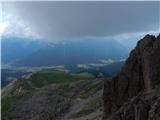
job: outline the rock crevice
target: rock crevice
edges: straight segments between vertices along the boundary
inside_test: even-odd
[[[122,106],[132,98],[140,94],[141,95],[145,93],[151,93],[153,89],[155,89],[160,83],[160,35],[157,37],[151,35],[147,35],[137,43],[137,45],[134,50],[132,50],[129,56],[121,70],[117,75],[110,80],[105,80],[104,89],[104,119],[108,118],[118,111],[123,107],[123,110],[120,112],[126,112],[124,106]],[[138,103],[131,105],[129,105],[133,103],[127,104],[131,107],[126,106],[126,110],[128,107],[128,112],[122,115],[119,115],[122,119],[119,120],[147,120],[149,116],[148,113],[151,107],[152,101],[153,100],[149,100],[148,99],[149,103],[146,103],[147,100],[141,99],[138,97],[136,98],[139,100],[134,99],[134,102],[138,101]],[[126,118],[124,118],[128,115],[130,115],[133,117]],[[146,119],[144,119],[145,117],[146,115]],[[156,93],[159,94],[160,96],[160,93]],[[156,94],[155,97],[157,96]],[[111,120],[113,119],[108,119]]]

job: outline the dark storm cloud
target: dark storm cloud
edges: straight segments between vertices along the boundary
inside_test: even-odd
[[[40,35],[44,36],[48,39],[66,39],[72,37],[85,37],[90,36],[95,37],[112,36],[125,33],[129,33],[151,31],[159,31],[159,22],[160,12],[159,10],[160,6],[160,2],[111,2],[107,1],[103,2],[64,2],[60,2],[18,2],[8,3],[10,2],[4,4],[4,8],[12,13],[13,13],[28,21],[33,27],[35,31],[37,31]]]

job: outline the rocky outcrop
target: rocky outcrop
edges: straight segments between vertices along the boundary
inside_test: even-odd
[[[139,94],[126,102],[120,107],[120,109],[115,112],[111,113],[113,114],[106,119],[109,120],[160,120],[160,90],[160,86],[155,89],[152,90],[148,93]]]
[[[52,83],[48,84],[46,84],[46,79],[43,80],[45,81],[40,83],[45,83],[40,85],[39,87],[40,80],[41,77],[42,79],[42,74],[36,73],[29,78],[24,78],[16,79],[18,80],[12,82],[8,85],[2,90],[2,100],[1,105],[2,107],[1,112],[1,116],[2,114],[1,120],[87,120],[95,120],[102,119],[103,115],[103,98],[102,100],[103,92],[103,80],[94,78],[90,79],[76,79],[72,81],[69,81],[69,79],[63,78],[63,82],[56,82],[52,81]],[[57,74],[58,70],[54,72],[51,74],[64,76],[64,72],[59,72],[62,74]],[[44,71],[45,73],[45,79],[48,74],[49,71]],[[35,84],[35,82],[32,82],[36,79],[36,77],[39,82],[36,82],[39,84]],[[67,73],[67,75],[72,75],[72,73]],[[53,77],[49,78],[53,80]],[[79,78],[82,76],[78,76]],[[76,73],[73,74],[76,75]]]
[[[159,90],[154,90],[159,86],[160,82],[160,34],[157,38],[154,36],[150,35],[146,35],[145,37],[138,42],[136,48],[131,52],[129,57],[126,61],[120,72],[114,77],[110,80],[106,80],[104,86],[104,119],[113,120],[159,120],[160,118],[160,110],[157,110],[160,103],[159,99],[160,94]]]

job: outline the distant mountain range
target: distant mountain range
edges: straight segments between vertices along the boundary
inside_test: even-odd
[[[68,40],[67,42],[54,44],[44,41],[27,39],[23,38],[3,38],[2,41],[2,63],[6,64],[11,63],[12,65],[31,66],[40,66],[61,65],[81,64],[94,63],[95,63],[102,59],[108,59],[117,60],[124,59],[128,56],[129,50],[125,47],[119,42],[114,40],[104,40],[96,39],[92,40],[88,39],[76,40]]]
[[[38,41],[30,39],[22,38],[18,38],[14,37],[10,38],[3,37],[1,41],[1,46],[2,50],[1,48],[2,53],[1,51],[2,59],[2,63],[8,64],[9,63],[15,63],[17,61],[24,59],[31,54],[35,52],[41,48],[42,48],[48,44],[43,41]]]
[[[48,69],[44,69],[23,77],[16,80],[11,81],[8,85],[2,88],[2,100],[1,104],[2,108],[2,120],[11,120],[13,117],[17,120],[26,120],[35,119],[33,120],[47,119],[56,120],[54,119],[65,120],[80,120],[78,119],[87,120],[134,120],[160,120],[160,74],[160,35],[157,37],[151,35],[147,35],[138,42],[135,48],[130,54],[126,61],[121,61],[117,62],[110,60],[101,60],[101,64],[77,64],[66,68],[71,71],[65,71],[65,68],[61,66],[60,68],[64,70]],[[106,76],[102,73],[109,71],[110,72],[116,69],[118,70],[115,76]],[[9,73],[13,73],[11,70]],[[121,67],[117,69],[120,65]],[[3,71],[8,73],[7,71]]]

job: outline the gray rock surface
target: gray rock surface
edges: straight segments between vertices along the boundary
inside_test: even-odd
[[[4,89],[2,93],[2,120],[101,120],[103,116],[103,98],[102,100],[103,92],[103,80],[101,79],[93,79],[77,80],[73,82],[69,83],[61,83],[57,84],[53,83],[53,84],[46,85],[40,88],[33,86],[32,79],[17,79],[19,80],[15,81]]]
[[[160,85],[160,34],[157,38],[154,36],[150,35],[146,35],[144,38],[139,41],[135,49],[131,52],[129,57],[126,61],[120,72],[114,77],[110,80],[106,80],[104,86],[104,119],[115,120],[159,120],[160,118],[160,112],[158,107],[160,103],[159,102],[159,98],[160,94],[159,90],[155,91],[153,90]],[[148,94],[147,96],[143,94]],[[152,97],[152,94],[156,94],[154,95]],[[134,99],[131,101],[129,100]],[[125,103],[128,102],[127,104]]]

